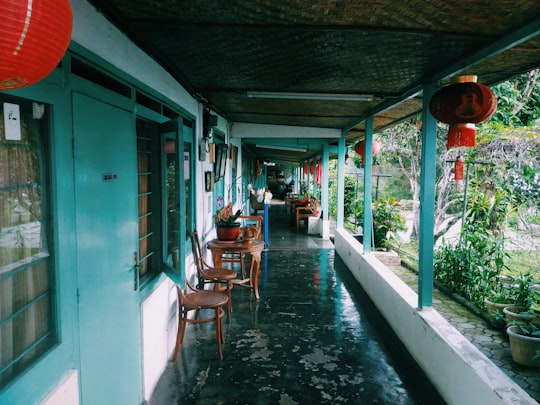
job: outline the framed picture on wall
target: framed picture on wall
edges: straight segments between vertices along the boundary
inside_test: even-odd
[[[227,158],[228,150],[228,146],[224,144],[215,144],[215,156],[214,171],[215,181],[219,181],[225,174]]]
[[[214,188],[214,173],[211,171],[206,171],[205,174],[205,191],[208,192],[212,192]]]

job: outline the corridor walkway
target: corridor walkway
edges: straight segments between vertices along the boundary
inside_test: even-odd
[[[260,302],[255,300],[249,290],[238,288],[233,289],[233,309],[232,322],[224,325],[226,342],[223,348],[224,360],[218,361],[212,325],[189,325],[177,362],[169,362],[149,402],[150,405],[193,404],[401,404],[445,404],[379,315],[364,293],[352,279],[339,258],[335,256],[332,243],[306,235],[305,230],[298,231],[290,225],[283,205],[270,205],[269,249],[263,253],[260,281]]]

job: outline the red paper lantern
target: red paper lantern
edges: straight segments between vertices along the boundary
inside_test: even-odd
[[[355,144],[354,151],[362,157],[362,161],[361,162],[363,166],[365,163],[365,158],[364,154],[365,146],[365,139],[363,139]],[[373,139],[372,144],[372,156],[374,156],[380,151],[381,147],[380,143]]]
[[[314,162],[311,162],[310,165],[310,175],[313,175],[314,173]]]
[[[482,84],[476,83],[476,76],[462,76],[457,79],[458,82],[445,86],[435,93],[430,101],[430,112],[436,119],[450,125],[447,142],[447,147],[458,147],[462,146],[475,147],[475,124],[487,120],[496,110],[497,104],[497,100],[490,88]]]
[[[459,181],[463,181],[464,179],[464,159],[460,156],[456,159],[455,163],[454,172],[454,180]]]
[[[28,86],[41,80],[54,70],[62,58],[68,47],[71,37],[73,16],[69,0],[2,0],[0,4],[0,13],[2,20],[0,27],[0,78],[0,91],[20,88]]]

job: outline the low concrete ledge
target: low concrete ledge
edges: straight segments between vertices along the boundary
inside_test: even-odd
[[[535,400],[494,364],[479,350],[462,335],[434,309],[430,308],[421,310],[417,308],[418,297],[416,293],[372,254],[363,255],[363,246],[351,235],[343,229],[336,229],[334,242],[337,253],[366,292],[413,357],[429,378],[444,399],[451,405],[473,404],[478,405],[515,404],[538,404]]]

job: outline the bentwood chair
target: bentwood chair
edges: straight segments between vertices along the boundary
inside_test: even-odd
[[[224,315],[223,306],[228,304],[229,300],[226,294],[214,291],[198,290],[192,287],[186,279],[187,288],[184,291],[180,286],[176,285],[178,297],[178,328],[176,342],[173,357],[173,361],[177,361],[180,345],[182,344],[187,323],[200,323],[215,322],[215,327],[218,355],[219,359],[223,360],[222,347],[224,340],[224,336],[222,326],[222,319]],[[206,318],[198,318],[196,315],[193,319],[188,317],[188,312],[194,310],[198,312],[201,310],[214,310],[214,316]]]
[[[233,281],[237,276],[237,272],[229,269],[217,268],[211,266],[203,259],[202,250],[198,233],[195,231],[191,233],[191,242],[193,257],[197,270],[198,283],[196,287],[200,290],[204,290],[205,284],[212,283],[214,284],[214,290],[219,290],[220,285],[225,285],[225,288],[228,299],[227,306],[227,314],[229,322],[231,318],[232,304],[231,290],[232,290]]]

